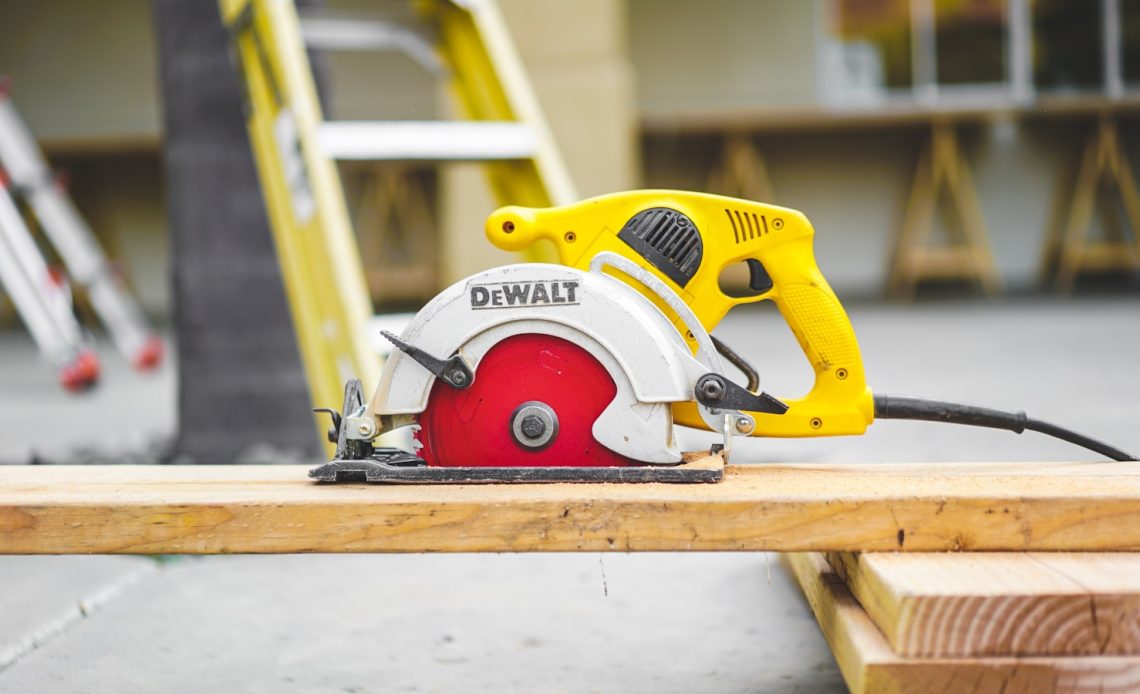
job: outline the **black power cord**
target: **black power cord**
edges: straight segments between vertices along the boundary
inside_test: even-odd
[[[953,402],[906,396],[876,395],[874,399],[875,417],[881,419],[894,419],[917,420],[959,424],[1007,430],[1019,434],[1027,430],[1035,431],[1066,441],[1093,451],[1117,461],[1135,461],[1136,457],[1105,443],[1050,423],[1028,417],[1024,411],[1011,412]]]

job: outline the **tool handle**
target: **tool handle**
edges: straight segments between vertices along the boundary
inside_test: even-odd
[[[809,393],[800,398],[777,397],[790,407],[784,414],[750,413],[757,421],[752,435],[784,437],[862,434],[874,418],[872,393],[867,386],[859,346],[846,312],[819,269],[813,251],[814,230],[806,216],[796,210],[730,198],[690,193],[674,196],[669,203],[693,220],[702,235],[703,255],[699,270],[684,288],[686,300],[708,330],[712,330],[735,305],[773,300],[813,369],[814,381]],[[747,262],[751,271],[752,296],[730,296],[720,286],[720,276],[728,267]],[[677,422],[699,428],[703,423],[695,406],[676,406],[674,411]],[[766,275],[771,287],[760,287]]]
[[[775,303],[814,371],[814,383],[808,394],[798,400],[779,398],[790,406],[784,415],[757,413],[755,434],[766,436],[796,436],[860,434],[873,419],[872,395],[867,386],[859,346],[847,314],[816,264],[812,246],[813,231],[807,219],[800,213],[781,215],[783,228],[741,244],[745,260],[752,258],[761,264],[773,283],[771,289],[753,297],[731,298],[718,291],[720,296],[731,300],[732,305],[770,299]]]

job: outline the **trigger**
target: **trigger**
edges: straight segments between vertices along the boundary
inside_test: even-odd
[[[759,293],[764,293],[773,288],[773,282],[762,264],[757,259],[749,258],[746,261],[750,274],[749,284],[749,288]]]

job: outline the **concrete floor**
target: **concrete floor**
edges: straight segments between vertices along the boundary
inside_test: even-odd
[[[339,692],[408,691],[843,691],[842,681],[810,614],[772,554],[370,555],[180,558],[164,561],[134,557],[0,557],[0,692],[292,691]],[[911,307],[851,306],[872,387],[878,392],[918,394],[1021,409],[1138,452],[1140,299],[1134,297],[923,304]],[[53,460],[80,445],[111,458],[124,449],[142,450],[171,435],[175,421],[172,369],[141,379],[107,353],[107,380],[99,392],[76,399],[60,394],[23,337],[0,336],[0,462],[23,463],[32,449]],[[917,423],[879,422],[865,437],[829,440],[752,440],[736,444],[735,462],[1066,460],[1094,456],[1045,437]],[[811,373],[774,311],[753,311],[731,316],[717,333],[755,364],[774,394],[796,394],[805,388]],[[695,447],[709,438],[691,434],[684,437]]]

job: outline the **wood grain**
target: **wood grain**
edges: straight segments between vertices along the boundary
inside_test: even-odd
[[[955,658],[910,658],[896,654],[821,553],[793,553],[786,556],[785,561],[799,584],[830,646],[848,686],[852,692],[915,692],[1000,692],[1004,694],[1050,692],[1134,692],[1140,689],[1140,657],[1099,655],[1091,656],[987,657]]]
[[[898,654],[912,656],[1140,654],[1140,554],[1112,553],[1015,553],[927,554],[831,553],[827,559]]]
[[[893,551],[996,550],[1140,550],[1140,463],[1017,463],[1009,464],[833,465],[776,465],[730,466],[719,484],[582,484],[447,486],[321,485],[310,481],[300,466],[0,466],[0,553],[194,553],[757,550]]]

